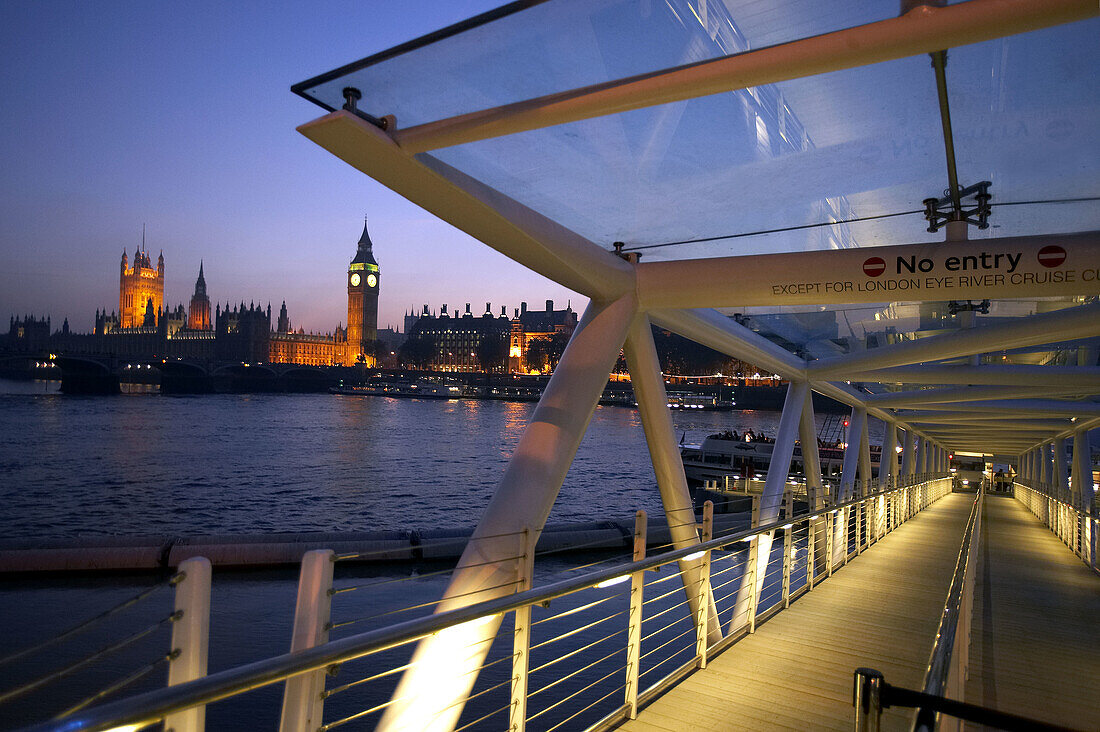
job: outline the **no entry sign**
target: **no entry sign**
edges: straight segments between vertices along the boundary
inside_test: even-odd
[[[1040,249],[1037,254],[1038,263],[1047,268],[1053,268],[1062,265],[1066,258],[1066,250],[1060,246],[1054,245],[1049,245]]]
[[[866,275],[872,277],[877,277],[883,274],[886,269],[886,263],[884,259],[880,257],[870,257],[863,264],[863,270]]]
[[[639,294],[645,308],[728,307],[810,305],[1080,296],[1100,294],[1100,231],[1050,236],[1001,238],[877,247],[870,249],[855,248],[641,263],[637,266]]]

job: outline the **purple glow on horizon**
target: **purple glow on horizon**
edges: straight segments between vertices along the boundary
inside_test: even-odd
[[[1,107],[0,174],[0,315],[51,315],[57,328],[67,316],[74,331],[90,332],[96,308],[117,309],[119,255],[139,247],[145,223],[147,247],[154,259],[163,250],[166,262],[165,305],[189,302],[202,258],[212,302],[286,302],[295,327],[324,332],[347,320],[345,274],[367,214],[382,274],[379,327],[400,326],[404,311],[421,305],[482,308],[487,301],[513,309],[524,299],[538,308],[546,298],[581,309],[584,299],[508,260],[384,188],[299,135],[294,128],[323,112],[290,92],[290,84],[500,5],[492,0],[418,1],[397,3],[327,2],[279,8],[206,2],[178,6],[153,3],[7,3],[0,6]]]

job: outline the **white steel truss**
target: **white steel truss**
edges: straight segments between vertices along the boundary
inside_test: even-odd
[[[996,451],[1028,457],[1020,469],[1070,485],[1080,505],[1091,498],[1086,432],[1100,424],[1100,369],[1090,339],[1100,338],[1100,304],[1093,303],[809,362],[710,308],[753,304],[760,273],[778,268],[848,266],[869,252],[824,252],[645,264],[621,257],[427,153],[435,149],[687,99],[921,54],[1096,16],[1100,12],[1093,0],[973,0],[944,7],[919,6],[896,18],[722,58],[528,100],[411,127],[382,129],[351,111],[336,111],[298,128],[303,135],[387,187],[519,263],[593,300],[572,338],[457,569],[440,608],[450,609],[509,593],[523,572],[516,560],[537,540],[620,349],[627,356],[658,486],[670,524],[692,507],[665,403],[663,380],[649,331],[649,322],[778,374],[790,383],[760,506],[760,522],[771,523],[778,516],[796,441],[801,440],[809,496],[815,507],[822,502],[822,479],[813,431],[812,390],[852,406],[852,437],[843,463],[842,492],[855,492],[855,477],[871,478],[867,422],[870,417],[886,422],[879,483],[894,476],[945,470],[948,449]],[[422,642],[378,729],[453,729],[484,654],[472,653],[457,665],[452,650],[492,638],[500,622],[450,629]],[[1077,366],[981,365],[981,355],[1053,345],[1078,352]],[[1090,267],[1100,269],[1100,234],[1082,232],[1001,241],[1038,251],[1049,245],[1068,247]],[[755,538],[754,555],[766,563],[772,536],[766,533]],[[1056,293],[1095,300],[1096,282]],[[698,540],[693,524],[673,536],[677,547]],[[962,387],[882,391],[895,385]],[[968,246],[953,236],[936,251]],[[1064,442],[1072,438],[1073,456],[1067,469]],[[708,633],[720,638],[722,625],[714,617]],[[748,601],[751,587],[742,584],[738,606]],[[698,567],[684,560],[685,584]]]

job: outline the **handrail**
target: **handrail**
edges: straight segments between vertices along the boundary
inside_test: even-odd
[[[1075,732],[1072,729],[978,705],[966,703],[893,685],[886,682],[882,673],[872,668],[858,668],[854,674],[856,717],[856,729],[868,731],[879,728],[871,720],[885,708],[894,707],[913,707],[928,709],[960,719],[1011,732]]]
[[[954,669],[958,675],[964,672],[957,666],[953,667],[951,662],[961,622],[968,630],[970,609],[968,600],[973,598],[967,595],[968,586],[973,580],[974,558],[971,553],[980,539],[981,529],[981,516],[984,492],[978,490],[963,537],[962,543],[926,673],[923,693],[928,695],[943,696],[948,685],[948,678]],[[936,711],[928,707],[920,707],[912,729],[931,732],[936,727]],[[969,638],[962,638],[963,643],[969,643]]]
[[[338,664],[411,642],[458,625],[548,601],[595,586],[602,582],[657,568],[709,550],[718,549],[758,535],[782,529],[789,524],[813,519],[820,514],[835,512],[880,496],[887,496],[917,485],[947,477],[939,474],[915,474],[899,478],[905,483],[823,508],[736,532],[641,560],[607,568],[533,589],[346,637],[304,650],[271,657],[216,673],[179,685],[153,691],[86,710],[59,723],[49,722],[26,728],[24,732],[94,732],[132,725],[136,729],[153,723],[173,712],[216,701],[281,681],[296,675]]]

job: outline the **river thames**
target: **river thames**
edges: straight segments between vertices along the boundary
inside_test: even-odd
[[[493,401],[442,401],[324,395],[214,395],[187,397],[135,394],[107,397],[74,397],[55,394],[56,384],[0,381],[0,528],[13,540],[156,534],[183,535],[315,531],[365,531],[467,527],[475,525],[536,405]],[[118,617],[115,625],[11,664],[2,659],[110,608],[169,575],[147,573],[11,576],[0,579],[0,627],[13,631],[0,634],[0,691],[47,674],[159,618],[171,605],[168,591]],[[549,519],[552,524],[620,518],[629,522],[639,507],[659,516],[660,503],[638,412],[625,407],[598,407]],[[285,651],[290,638],[297,576],[295,569],[214,570],[210,640],[211,673]],[[406,618],[395,610],[412,605],[427,613],[444,590],[451,562],[413,565],[337,567],[337,585],[361,585],[364,589],[339,596],[332,607],[334,622],[368,618],[335,633],[338,637]],[[0,707],[0,730],[18,727],[69,706],[165,652],[168,630],[164,629],[87,670]],[[281,683],[208,708],[208,729],[273,729],[278,725]],[[769,411],[693,412],[673,412],[677,432],[689,444],[721,429],[752,430],[773,435],[780,415]],[[335,719],[386,700],[389,690],[384,687],[336,697],[326,704],[326,719]],[[537,586],[609,555],[541,557],[536,564]],[[402,663],[400,656],[367,659],[340,672],[339,682],[362,675],[377,662]],[[164,684],[162,669],[129,687],[135,693]],[[507,667],[499,664],[480,683],[500,683]],[[558,687],[564,695],[579,690],[583,675]],[[488,697],[469,706],[467,717],[485,713]],[[593,641],[587,632],[574,638],[579,645]]]
[[[478,521],[535,406],[531,403],[463,400],[447,401],[335,396],[328,394],[74,397],[44,392],[44,383],[0,382],[0,523],[7,539],[148,534],[184,535],[316,531],[361,531],[472,526]],[[659,499],[638,413],[629,407],[598,407],[549,519],[553,523],[632,518],[635,509],[659,510]],[[724,428],[774,434],[780,414],[768,411],[702,412],[673,412],[677,432],[688,444]]]

